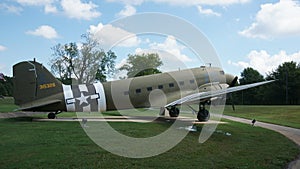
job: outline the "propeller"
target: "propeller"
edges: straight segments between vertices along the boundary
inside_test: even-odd
[[[234,99],[233,98],[232,93],[229,93],[229,95],[231,102],[233,111],[235,111]],[[238,78],[237,75],[232,81],[229,86],[230,87],[234,87],[237,82]]]
[[[234,87],[237,82],[238,78],[237,75],[232,81],[230,85],[228,86],[230,87]]]

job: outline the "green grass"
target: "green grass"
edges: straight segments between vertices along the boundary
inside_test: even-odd
[[[14,99],[11,97],[6,97],[3,99],[0,98],[0,113],[7,112],[11,112],[17,109],[19,107],[14,104]]]
[[[257,127],[233,122],[218,126],[217,130],[208,141],[203,144],[198,143],[199,132],[190,133],[181,143],[169,151],[158,156],[140,159],[134,159],[117,156],[110,153],[100,148],[88,138],[80,126],[78,122],[32,122],[30,117],[26,118],[6,119],[0,119],[0,153],[1,159],[0,164],[0,168],[252,168],[284,168],[288,162],[292,161],[299,152],[299,148],[292,142],[278,133]],[[140,137],[151,136],[167,129],[170,124],[166,123],[111,123],[114,128],[128,135]],[[231,133],[231,136],[225,136],[225,132]],[[197,126],[200,130],[202,126]]]
[[[296,128],[300,128],[300,106],[248,106],[242,105],[244,106],[235,106],[237,110],[233,111],[231,107],[232,106],[226,106],[224,113],[225,115],[229,115],[234,116],[250,119],[255,119],[259,121],[265,122],[282,125]]]

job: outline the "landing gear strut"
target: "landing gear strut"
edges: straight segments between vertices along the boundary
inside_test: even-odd
[[[168,110],[169,112],[170,117],[178,117],[179,113],[180,112],[178,108],[174,106],[173,106]]]
[[[60,111],[56,111],[58,112],[53,113],[55,112],[50,112],[48,115],[48,119],[55,119],[57,114],[60,114],[62,112]]]
[[[210,116],[210,115],[209,111],[205,109],[205,104],[207,103],[200,103],[199,106],[199,110],[197,115],[197,119],[201,122],[204,122],[209,120]]]

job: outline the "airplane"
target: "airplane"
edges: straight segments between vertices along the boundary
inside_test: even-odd
[[[13,72],[14,94],[15,104],[19,106],[21,111],[38,111],[49,112],[48,119],[55,119],[57,114],[64,112],[101,112],[113,110],[120,110],[124,109],[157,107],[161,108],[160,115],[164,115],[168,111],[170,117],[178,117],[180,112],[178,106],[186,104],[196,103],[200,106],[197,112],[197,119],[200,121],[208,121],[210,117],[210,112],[204,107],[210,103],[212,99],[221,98],[228,93],[234,92],[273,82],[273,80],[238,86],[235,86],[239,77],[225,73],[221,68],[208,66],[200,66],[195,68],[175,71],[120,80],[106,82],[89,84],[69,85],[63,84],[57,79],[40,63],[33,61],[25,61],[18,63],[13,66]]]

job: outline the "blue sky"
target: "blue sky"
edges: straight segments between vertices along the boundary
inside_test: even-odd
[[[246,67],[252,67],[258,70],[263,75],[273,70],[284,61],[294,61],[300,63],[300,2],[289,0],[280,1],[270,0],[195,0],[191,1],[173,0],[106,0],[100,1],[90,0],[2,0],[0,4],[1,31],[0,36],[0,71],[7,75],[12,76],[12,66],[20,61],[36,59],[48,67],[53,52],[50,48],[59,43],[80,42],[82,34],[107,28],[107,33],[103,39],[108,39],[120,33],[128,33],[132,38],[127,43],[113,48],[118,55],[117,65],[119,66],[123,64],[128,54],[158,50],[160,55],[168,53],[185,63],[189,67],[194,67],[204,63],[195,62],[193,53],[172,35],[161,36],[139,35],[109,26],[111,22],[123,17],[146,12],[157,12],[177,16],[189,22],[199,29],[209,40],[214,47],[225,71],[237,75]],[[165,56],[161,56],[167,63],[162,69],[167,70],[176,69],[176,64],[172,67],[173,60]]]

